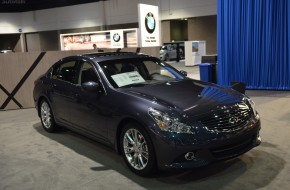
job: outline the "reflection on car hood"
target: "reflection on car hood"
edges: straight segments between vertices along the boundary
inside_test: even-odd
[[[189,114],[198,114],[195,112],[204,113],[210,111],[218,106],[234,104],[239,102],[243,99],[243,95],[235,91],[229,89],[225,89],[213,84],[211,84],[193,80],[182,80],[184,81],[170,82],[159,84],[151,85],[147,85],[143,87],[129,88],[124,90],[128,93],[140,96],[144,98],[150,99],[155,102],[164,105],[168,107],[176,108],[179,112]]]

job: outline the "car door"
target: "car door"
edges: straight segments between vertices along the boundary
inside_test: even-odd
[[[77,80],[76,82],[76,63],[77,61],[73,59],[69,59],[61,62],[54,67],[53,70],[52,76],[51,91],[51,103],[54,114],[57,120],[62,121],[60,122],[70,123],[70,111],[72,107],[72,102],[76,100],[75,93]]]
[[[84,132],[88,133],[99,139],[97,140],[107,141],[107,133],[108,133],[106,125],[109,118],[111,114],[110,108],[107,107],[108,98],[105,93],[104,89],[101,84],[100,79],[93,64],[88,61],[81,61],[80,64],[78,74],[78,86],[76,94],[77,94],[77,101],[73,102],[71,113],[71,121],[75,127],[80,129]],[[100,88],[99,92],[85,90],[81,85],[86,82],[95,82],[99,84]]]
[[[170,59],[175,59],[177,54],[176,48],[176,44],[172,44],[170,47],[170,54],[169,52],[170,56]]]

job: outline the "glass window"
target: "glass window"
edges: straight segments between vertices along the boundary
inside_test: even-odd
[[[86,82],[98,82],[99,80],[97,75],[92,64],[87,62],[84,62],[81,67],[78,81],[79,84],[82,84]]]
[[[57,79],[65,81],[72,83],[76,83],[75,79],[76,77],[76,62],[74,61],[67,61],[69,62],[65,62],[58,65],[53,69],[53,75],[52,75],[54,79]]]
[[[178,71],[169,65],[156,59],[150,58],[145,58],[143,59],[129,59],[114,61],[108,61],[99,63],[106,77],[113,87],[117,88],[124,87],[140,86],[156,84],[157,83],[175,81],[182,80],[185,78]]]

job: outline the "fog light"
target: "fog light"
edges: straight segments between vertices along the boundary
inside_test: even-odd
[[[193,160],[194,158],[195,160],[195,156],[194,152],[189,152],[185,154],[185,159],[189,161]]]
[[[256,146],[260,145],[262,141],[261,137],[258,133],[256,141]]]

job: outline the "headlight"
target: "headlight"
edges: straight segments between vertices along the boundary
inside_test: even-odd
[[[248,97],[246,97],[246,99],[250,106],[252,110],[255,117],[257,116],[257,112],[255,108],[255,104],[253,100]]]
[[[154,119],[161,130],[164,131],[179,133],[194,134],[196,134],[192,126],[190,126],[184,123],[180,122],[178,118],[174,118],[165,113],[162,112],[149,107],[148,111],[149,115]]]
[[[255,116],[257,115],[257,112],[255,108],[255,104],[253,100],[249,99],[248,100],[250,105]]]

